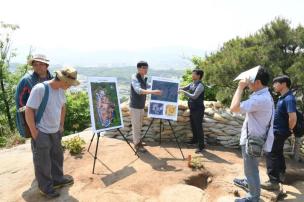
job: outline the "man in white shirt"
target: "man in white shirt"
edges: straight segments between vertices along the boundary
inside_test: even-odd
[[[244,163],[244,169],[245,179],[235,179],[234,183],[238,186],[248,189],[248,193],[246,197],[241,199],[235,199],[239,202],[258,202],[260,197],[260,181],[258,165],[259,163],[259,159],[248,154],[246,148],[247,137],[252,135],[266,139],[264,146],[264,152],[270,152],[272,147],[274,137],[273,136],[273,123],[274,105],[273,100],[267,86],[270,77],[267,71],[262,67],[260,67],[256,75],[255,80],[251,82],[248,80],[241,80],[235,93],[231,103],[230,110],[233,112],[242,113],[246,113],[246,117],[242,129],[240,141]],[[243,91],[247,86],[253,92],[249,99],[241,102]],[[268,129],[269,127],[268,134],[266,134]]]
[[[30,129],[32,137],[32,147],[35,175],[38,182],[38,186],[42,194],[49,198],[54,198],[59,196],[59,193],[54,189],[73,183],[73,179],[67,177],[63,175],[63,152],[61,144],[61,140],[64,126],[65,112],[65,105],[66,99],[63,91],[69,88],[69,87],[79,85],[79,81],[77,81],[77,73],[74,68],[68,67],[56,72],[55,78],[49,81],[37,84],[32,90],[26,105],[26,109],[25,114],[27,123]],[[38,122],[37,112],[44,101],[47,101],[41,118]]]

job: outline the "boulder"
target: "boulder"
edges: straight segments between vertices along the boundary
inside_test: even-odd
[[[186,110],[185,110],[183,114],[182,115],[182,116],[187,117],[191,116],[190,115],[190,110],[188,109]]]
[[[213,116],[215,112],[212,108],[206,108],[204,113],[210,116]]]
[[[189,185],[181,184],[178,184],[167,187],[165,187],[161,192],[159,198],[159,202],[201,202],[204,198],[205,192],[202,190],[196,187]]]
[[[213,118],[215,120],[223,123],[227,123],[228,121],[228,120],[222,117],[221,114],[217,113],[214,113]]]

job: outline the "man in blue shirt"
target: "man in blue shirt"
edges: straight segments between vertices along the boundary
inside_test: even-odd
[[[21,108],[25,106],[29,97],[31,91],[34,86],[39,83],[49,80],[51,80],[53,77],[48,70],[49,65],[49,61],[45,55],[39,54],[35,54],[30,60],[29,58],[28,64],[33,67],[33,72],[28,72],[30,73],[25,74],[18,84],[17,86],[15,98],[16,107],[17,111]],[[25,137],[25,132],[21,124],[22,122],[22,118],[18,112],[16,115],[16,122],[17,128],[21,136]]]
[[[291,82],[288,76],[283,75],[283,76],[276,77],[273,81],[273,86],[275,91],[281,95],[278,100],[275,112],[274,125],[274,141],[273,146],[271,152],[266,155],[267,173],[269,177],[269,181],[262,184],[261,187],[268,190],[279,190],[279,183],[283,181],[286,168],[285,159],[283,154],[283,150],[285,141],[292,133],[292,131],[296,124],[297,119],[296,114],[296,102],[295,98],[290,90]]]

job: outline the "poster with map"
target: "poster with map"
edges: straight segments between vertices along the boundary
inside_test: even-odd
[[[114,129],[123,127],[123,122],[121,110],[120,106],[119,95],[117,85],[117,79],[113,77],[88,77],[88,89],[90,109],[91,121],[92,125],[92,129],[95,133]]]
[[[152,90],[161,90],[163,94],[159,96],[155,95],[151,95],[151,98],[148,109],[148,117],[156,118],[160,118],[170,120],[177,120],[178,108],[178,98],[179,80],[175,79],[164,78],[158,77],[152,77],[151,86],[152,86]]]

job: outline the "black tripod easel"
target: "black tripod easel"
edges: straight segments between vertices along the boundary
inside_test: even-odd
[[[181,148],[177,137],[170,121],[171,120],[165,119],[160,119],[160,136],[159,143],[161,144],[162,135],[162,131],[164,127],[164,125],[163,120],[168,121],[170,127],[172,131],[175,138],[177,144],[180,150],[181,154],[184,160],[185,158]],[[150,123],[147,130],[144,135],[141,139],[141,141],[144,139],[147,134],[147,133],[152,125],[155,119],[156,118],[153,118]]]
[[[93,136],[92,137],[87,151],[89,152],[91,145],[95,135],[97,134],[97,142],[95,152],[94,158],[93,169],[92,173],[94,174],[96,161],[97,160],[97,156],[98,148],[99,144],[100,132],[96,133],[93,133]],[[126,142],[134,152],[136,156],[137,155],[139,157],[137,153],[131,145],[128,140],[125,136],[121,131],[122,130],[118,129],[117,130]]]

